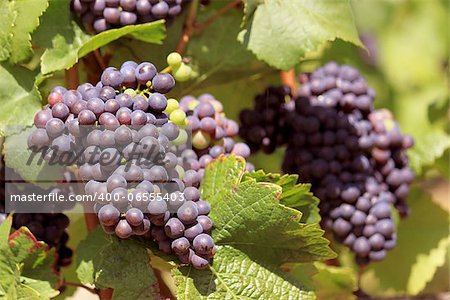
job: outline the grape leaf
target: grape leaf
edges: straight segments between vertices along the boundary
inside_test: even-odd
[[[322,237],[323,232],[317,224],[308,224],[300,223],[302,213],[280,204],[282,188],[272,183],[258,182],[249,175],[242,181],[245,165],[244,159],[235,156],[220,157],[207,167],[201,188],[203,198],[209,202],[212,208],[210,216],[214,223],[213,237],[218,247],[218,251],[209,271],[196,271],[189,267],[181,267],[172,271],[177,283],[179,298],[209,298],[214,299],[233,298],[272,299],[277,295],[282,298],[303,299],[312,299],[315,295],[300,283],[281,271],[280,265],[284,263],[297,262],[309,262],[331,258],[335,254],[328,248],[328,241]]]
[[[243,179],[244,180],[249,177],[254,179],[258,182],[270,182],[282,187],[281,203],[289,207],[294,208],[302,212],[302,217],[301,221],[308,224],[317,223],[321,220],[318,207],[320,200],[317,198],[310,192],[311,184],[297,184],[298,175],[291,175],[287,174],[283,175],[270,173],[266,174],[263,170],[260,170],[249,173],[245,173]]]
[[[430,131],[426,136],[420,137],[420,140],[416,142],[414,146],[408,153],[410,160],[411,167],[412,167],[416,174],[421,174],[424,168],[432,166],[436,160],[442,156],[446,150],[450,148],[450,136],[443,132],[438,130]]]
[[[190,267],[185,267],[173,270],[173,274],[176,282],[178,299],[192,299],[315,299],[315,293],[303,287],[301,283],[288,274],[269,266],[267,266],[257,261],[253,261],[243,252],[230,246],[220,246],[214,260],[214,263],[209,270],[196,270]]]
[[[0,61],[8,59],[12,63],[18,63],[30,57],[32,53],[31,34],[39,25],[39,18],[48,6],[48,0],[10,0],[8,1],[3,1],[5,6],[9,6],[9,11],[3,11],[2,16],[8,16],[5,21],[5,23],[2,22],[1,26],[2,32],[8,33],[10,38],[7,39],[7,43],[2,44],[2,50],[0,54]],[[11,28],[2,27],[4,26],[10,27]]]
[[[10,1],[0,1],[0,12],[2,16],[0,19],[0,45],[2,45],[0,48],[0,62],[8,59],[10,55],[10,48],[6,46],[10,45],[13,35],[13,25],[15,20],[17,16],[17,12],[14,9],[14,3]]]
[[[119,29],[114,29],[103,32],[94,36],[87,35],[73,22],[74,35],[75,35],[73,43],[67,43],[63,36],[59,35],[53,38],[53,47],[45,51],[41,58],[42,73],[45,74],[60,70],[67,69],[74,65],[79,59],[92,51],[104,46],[121,37],[129,34],[138,36],[148,42],[160,43],[164,36],[164,23],[160,21],[138,25],[131,25],[123,27]]]
[[[315,290],[318,299],[333,299],[340,300],[357,299],[353,294],[357,287],[356,273],[351,268],[330,266],[320,262],[314,262],[316,263],[299,264],[295,264],[289,267],[288,271],[293,277],[298,279],[302,282],[307,282],[309,287]]]
[[[165,30],[164,21],[159,21],[138,25],[131,25],[116,29],[109,30],[93,36],[84,32],[82,28],[72,19],[70,9],[70,0],[51,0],[49,8],[42,17],[42,24],[38,29],[33,36],[33,40],[37,45],[47,48],[41,58],[41,72],[45,74],[60,70],[67,69],[74,65],[79,59],[94,50],[106,45],[115,40],[121,37],[129,34],[141,40],[151,43],[160,43],[165,36]]]
[[[46,244],[38,241],[26,227],[22,227],[10,235],[8,242],[0,244],[0,276],[2,279],[0,282],[0,297],[4,297],[7,299],[49,299],[58,295],[60,293],[52,287],[56,285],[58,278],[51,270],[54,260],[54,251],[46,251]],[[3,242],[5,233],[8,233],[11,227],[11,221],[0,224],[1,239]]]
[[[78,245],[77,252],[77,273],[78,277],[82,283],[94,284],[99,288],[114,288],[113,299],[153,299],[157,290],[157,285],[152,268],[149,262],[149,258],[146,250],[138,241],[129,239],[125,240],[121,240],[114,236],[105,234],[101,228],[96,228]]]
[[[418,255],[416,263],[412,267],[411,271],[411,275],[408,280],[407,289],[408,293],[412,295],[416,295],[422,291],[425,287],[428,282],[432,280],[434,275],[436,271],[439,267],[444,265],[450,244],[450,237],[446,237],[439,242],[437,247],[433,249],[426,255],[424,254]]]
[[[331,41],[337,38],[350,42],[358,46],[362,46],[353,19],[351,8],[348,1],[302,0],[268,0],[260,1],[257,6],[255,1],[245,1],[246,5],[251,6],[246,8],[245,27],[239,34],[238,39],[260,59],[272,66],[281,69],[288,69],[296,65],[307,53],[315,50],[326,41]]]
[[[35,80],[36,74],[23,67],[17,66],[8,66],[5,64],[0,64],[0,99],[3,99],[0,103],[0,129],[2,132],[0,135],[9,135],[20,132],[24,127],[32,125],[35,113],[41,108],[41,96],[35,84]]]

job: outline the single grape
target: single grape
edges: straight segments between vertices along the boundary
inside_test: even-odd
[[[232,151],[231,152],[231,153],[242,157],[246,159],[247,158],[250,156],[250,149],[246,144],[242,143],[236,143],[234,146]]]
[[[370,250],[370,245],[368,240],[364,237],[360,237],[356,239],[353,245],[353,252],[354,250],[356,254],[362,257],[366,257],[369,254]]]
[[[177,214],[178,218],[185,224],[192,224],[196,219],[198,215],[198,210],[197,206],[195,202],[189,201],[187,201],[178,209]]]
[[[178,255],[188,253],[190,249],[190,243],[185,237],[181,237],[179,238],[174,240],[171,244],[172,251]]]
[[[133,207],[134,208],[130,208],[126,213],[126,219],[129,224],[133,226],[137,226],[141,225],[144,219],[144,215],[141,210],[138,209]]]
[[[146,62],[139,64],[136,68],[135,74],[138,81],[142,84],[146,84],[147,82],[152,80],[153,78],[157,73],[156,67],[153,64]]]
[[[191,241],[197,236],[203,232],[203,228],[201,224],[198,223],[191,226],[184,231],[184,235],[187,239]]]
[[[176,52],[171,52],[167,57],[167,61],[168,65],[172,67],[176,67],[180,65],[182,61],[182,58],[180,54]]]
[[[167,236],[174,239],[178,238],[182,236],[185,230],[185,226],[184,225],[179,219],[175,218],[170,218],[167,222],[164,227],[164,230]]]
[[[160,93],[165,94],[169,92],[173,89],[175,85],[175,81],[171,74],[165,73],[158,73],[152,80],[152,87],[156,92]]]
[[[169,6],[166,2],[162,1],[161,1],[152,6],[151,11],[154,17],[155,17],[158,19],[162,19],[166,17],[169,11]]]
[[[133,234],[138,235],[143,235],[149,232],[151,226],[151,222],[148,219],[144,218],[141,224],[137,226],[133,226]]]
[[[106,21],[107,22],[111,24],[119,24],[120,20],[120,11],[118,8],[110,7],[106,7],[103,12],[103,16]],[[105,85],[109,85],[110,84],[106,84],[102,79],[102,81]]]
[[[48,109],[45,109],[40,111],[35,115],[34,119],[34,123],[37,128],[45,128],[48,121],[53,118],[52,114],[52,110]]]
[[[195,252],[203,255],[207,255],[208,254],[213,250],[214,246],[214,242],[212,238],[207,234],[199,234],[198,236],[194,238],[193,243],[193,245]]]
[[[196,202],[198,210],[199,215],[208,215],[210,213],[211,209],[211,207],[209,203],[205,201],[199,200],[201,201]]]
[[[186,187],[183,192],[185,197],[187,201],[195,201],[199,200],[200,196],[200,194],[199,190],[195,187]]]
[[[99,210],[98,217],[101,224],[108,226],[112,226],[118,223],[120,218],[120,212],[114,206],[110,205],[105,205]]]
[[[167,202],[161,199],[156,199],[151,201],[150,202],[148,205],[148,210],[151,215],[159,215],[164,214],[167,210]]]
[[[167,98],[162,94],[155,92],[157,93],[152,93],[152,94],[149,98],[149,106],[153,111],[158,112],[162,112],[167,106]]]
[[[204,215],[199,215],[197,218],[197,222],[202,226],[203,230],[203,232],[209,232],[212,230],[213,224],[212,220],[208,217]]]
[[[94,125],[97,119],[95,115],[92,111],[85,109],[81,111],[80,112],[78,115],[78,120],[80,125]]]
[[[115,232],[118,237],[122,239],[126,239],[130,237],[133,233],[133,230],[129,223],[128,224],[127,220],[120,220],[115,229]]]
[[[64,133],[65,127],[64,123],[62,120],[55,118],[51,118],[53,119],[48,120],[45,126],[46,131],[49,137],[50,137],[54,138],[59,136]]]
[[[107,180],[107,187],[109,192],[111,192],[115,189],[120,187],[123,188],[127,189],[127,182],[125,178],[121,175],[117,174],[112,174]]]

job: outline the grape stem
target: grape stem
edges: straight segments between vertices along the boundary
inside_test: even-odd
[[[62,286],[65,286],[78,287],[82,288],[90,292],[91,293],[98,295],[98,291],[97,290],[84,285],[79,283],[75,283],[63,281]]]
[[[184,26],[183,32],[181,37],[176,48],[176,52],[180,54],[184,53],[189,42],[191,37],[195,34],[199,34],[209,27],[213,23],[221,16],[226,13],[233,8],[234,8],[241,4],[242,0],[235,0],[230,2],[215,13],[202,23],[198,24],[196,22],[197,13],[199,2],[199,0],[193,0],[190,7]]]
[[[102,70],[106,69],[107,66],[103,57],[101,54],[99,49],[97,49],[93,51],[94,56],[98,64],[101,68]]]
[[[205,21],[199,24],[195,24],[195,34],[199,34],[207,28],[213,23],[221,16],[226,13],[230,10],[236,7],[241,4],[242,0],[234,0],[229,3],[217,11],[216,13],[211,16]]]
[[[195,21],[197,16],[197,12],[199,4],[199,0],[193,0],[190,5],[187,17],[186,18],[185,23],[183,28],[183,32],[176,48],[176,52],[180,53],[178,54],[183,54],[190,39],[190,38],[194,32]]]
[[[66,87],[69,89],[75,89],[77,88],[79,84],[78,71],[78,66],[76,63],[75,65],[65,71],[65,73]]]
[[[295,74],[295,69],[293,68],[288,71],[281,71],[281,80],[283,84],[289,87],[290,87],[292,95],[296,97],[297,89]]]

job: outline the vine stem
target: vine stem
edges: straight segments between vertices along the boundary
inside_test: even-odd
[[[71,89],[75,89],[77,88],[79,84],[78,70],[78,66],[76,63],[75,65],[65,71],[66,88]]]
[[[196,21],[198,7],[199,5],[199,0],[193,0],[190,5],[187,17],[186,18],[183,30],[183,32],[176,48],[176,52],[177,52],[181,54],[185,53],[186,47],[194,31],[195,19]]]
[[[197,24],[195,26],[195,33],[198,34],[205,30],[207,28],[213,23],[221,16],[226,13],[230,10],[236,7],[241,4],[242,0],[235,0],[230,2],[226,5],[220,9],[214,14],[205,21],[203,23]]]
[[[283,84],[289,86],[294,97],[297,93],[297,85],[295,75],[295,70],[293,67],[291,70],[287,71],[281,71],[281,80]]]
[[[63,286],[67,286],[78,287],[82,288],[92,293],[97,295],[99,293],[94,289],[79,283],[75,283],[69,282],[64,281],[62,284]]]

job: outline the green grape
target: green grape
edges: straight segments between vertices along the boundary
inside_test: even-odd
[[[170,114],[175,110],[179,108],[179,104],[177,100],[172,98],[171,98],[167,100],[167,106],[165,110],[166,112]]]
[[[176,145],[182,145],[186,143],[188,139],[188,135],[185,130],[180,129],[179,133],[177,138],[172,141],[173,144]]]
[[[192,100],[189,104],[188,106],[190,110],[194,110],[198,105],[200,102],[197,100]]]
[[[174,67],[178,67],[182,62],[182,57],[179,53],[175,52],[171,52],[167,57],[167,62],[169,66]]]
[[[182,166],[178,165],[175,168],[175,169],[177,172],[179,176],[179,178],[183,178],[184,176],[185,171],[184,170]]]
[[[194,148],[201,150],[205,149],[210,145],[211,139],[210,135],[201,131],[198,131],[194,133],[192,139],[192,143]]]
[[[178,125],[185,125],[186,117],[186,113],[180,109],[175,109],[170,115],[170,121]]]
[[[191,67],[183,63],[181,65],[173,70],[173,75],[176,80],[181,82],[189,80],[191,77],[192,71]]]
[[[126,94],[132,97],[133,98],[137,95],[136,91],[133,89],[129,88],[125,90],[124,93],[125,94]]]

